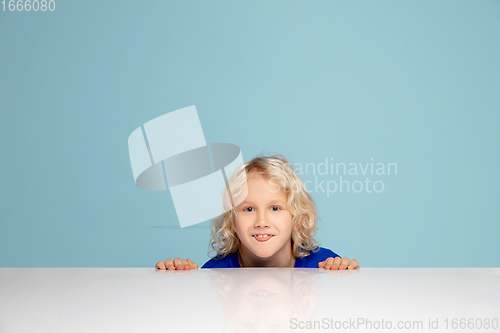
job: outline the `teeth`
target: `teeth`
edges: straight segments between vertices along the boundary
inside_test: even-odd
[[[271,236],[272,235],[255,235],[255,237],[263,238]]]

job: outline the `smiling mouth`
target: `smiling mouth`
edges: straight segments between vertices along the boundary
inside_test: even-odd
[[[256,240],[260,242],[264,242],[267,241],[273,237],[275,236],[273,235],[252,235]]]

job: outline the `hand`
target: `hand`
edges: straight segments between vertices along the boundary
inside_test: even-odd
[[[183,270],[198,269],[198,265],[197,264],[192,262],[188,259],[185,259],[181,260],[180,258],[176,258],[173,260],[169,258],[164,261],[166,262],[161,261],[157,262],[155,268],[161,270]]]
[[[323,268],[329,270],[336,270],[355,269],[359,268],[359,265],[356,259],[354,259],[351,261],[346,257],[345,256],[342,260],[340,257],[332,258],[334,257],[330,257],[323,261],[318,263],[318,268]]]

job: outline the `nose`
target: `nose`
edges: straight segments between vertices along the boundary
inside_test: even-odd
[[[268,218],[266,215],[266,211],[264,210],[260,210],[258,214],[256,214],[257,216],[257,218],[254,224],[254,227],[257,228],[261,228],[270,227],[269,220],[268,222]]]

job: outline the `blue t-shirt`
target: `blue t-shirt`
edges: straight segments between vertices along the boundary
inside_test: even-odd
[[[328,249],[322,248],[320,246],[318,252],[310,252],[310,255],[303,258],[296,258],[294,268],[318,268],[318,263],[325,260],[330,257],[334,258],[340,256]],[[237,251],[222,258],[218,257],[211,259],[204,264],[201,268],[241,268],[238,259],[238,251]]]

